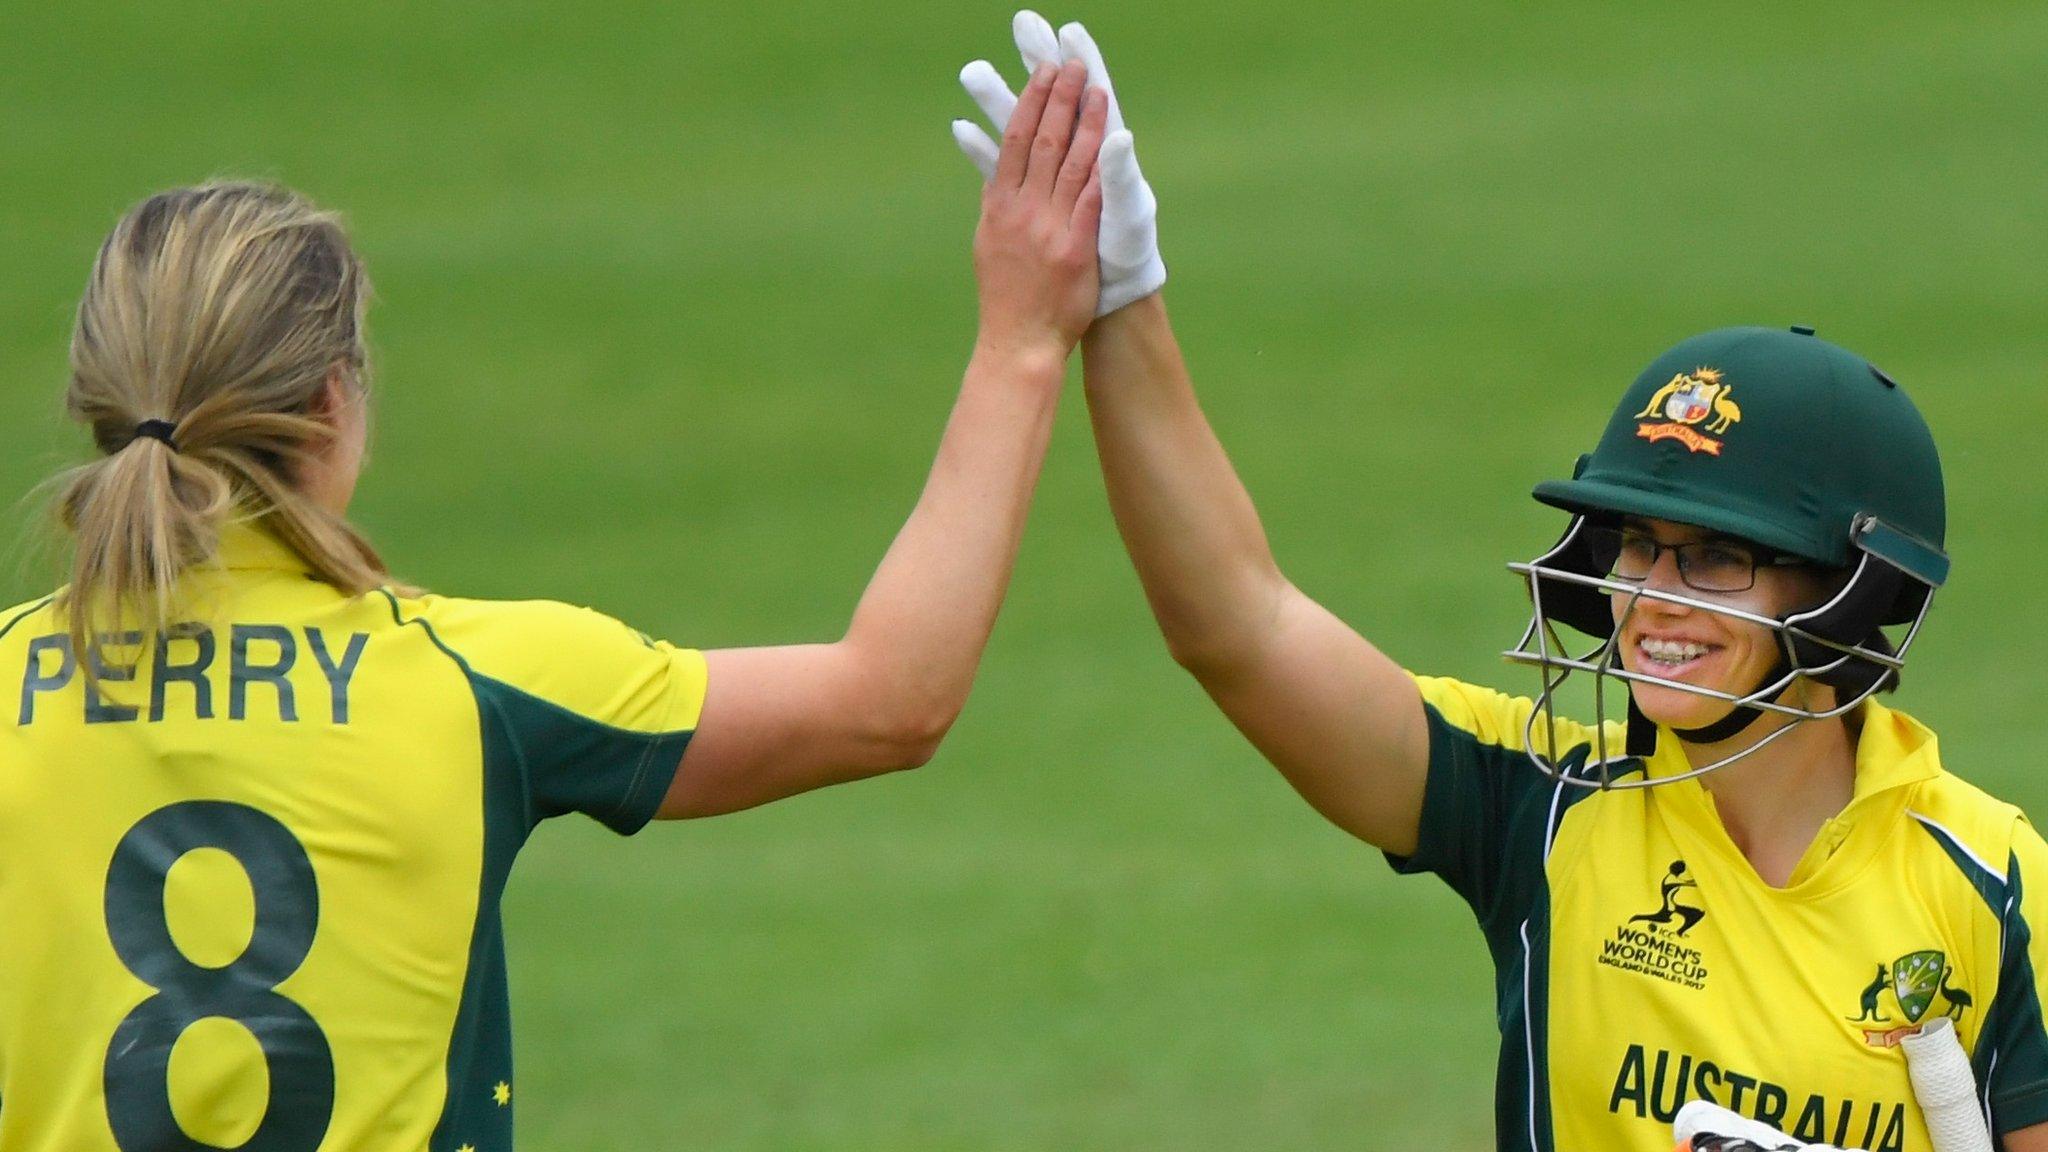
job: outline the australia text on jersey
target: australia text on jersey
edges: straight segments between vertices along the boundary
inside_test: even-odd
[[[1779,1129],[1801,1141],[1822,1142],[1879,1152],[1904,1152],[1907,1126],[1904,1101],[1892,1100],[1830,1098],[1819,1093],[1807,1093],[1773,1082],[1763,1075],[1726,1068],[1705,1057],[1630,1042],[1621,1057],[1608,1103],[1609,1112],[1670,1123],[1687,1100],[1697,1099],[1726,1107]]]
[[[305,651],[318,668],[328,688],[327,718],[337,724],[349,723],[349,688],[369,640],[366,632],[330,637],[320,628],[237,622],[220,629],[189,622],[166,627],[154,640],[154,657],[145,668],[101,653],[132,652],[144,643],[138,632],[101,636],[101,648],[88,655],[99,685],[131,683],[143,676],[148,684],[147,705],[115,703],[96,685],[82,693],[84,722],[162,721],[174,698],[190,705],[191,715],[204,721],[216,718],[216,682],[225,681],[225,716],[232,721],[249,717],[252,698],[273,697],[278,721],[299,721],[299,702],[289,675]],[[62,691],[80,675],[70,636],[60,633],[30,638],[20,680],[18,724],[29,725],[50,707],[41,697]]]

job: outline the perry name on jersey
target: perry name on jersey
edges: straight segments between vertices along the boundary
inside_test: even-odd
[[[170,625],[152,637],[153,659],[142,660],[143,638],[139,632],[102,635],[86,656],[92,675],[85,675],[68,632],[31,636],[23,648],[17,723],[26,727],[36,721],[38,697],[61,692],[82,676],[89,682],[76,702],[82,722],[163,721],[175,705],[193,718],[243,720],[250,714],[252,689],[260,688],[266,710],[261,718],[290,724],[300,721],[300,691],[292,676],[303,660],[320,676],[309,695],[322,701],[318,719],[342,725],[349,722],[351,682],[371,638],[367,632],[353,631],[332,639],[322,627],[253,622],[216,625],[187,620]],[[109,697],[125,692],[118,686],[137,684],[138,674],[146,678],[128,704]],[[216,698],[225,698],[225,708],[216,712]]]

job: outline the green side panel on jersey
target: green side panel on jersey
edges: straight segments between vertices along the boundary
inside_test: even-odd
[[[1502,1034],[1495,1095],[1497,1146],[1503,1152],[1554,1152],[1547,1069],[1550,911],[1547,856],[1556,831],[1572,808],[1597,791],[1549,780],[1518,750],[1490,744],[1446,720],[1436,707],[1425,702],[1430,758],[1416,852],[1409,857],[1386,854],[1390,864],[1401,873],[1430,872],[1442,878],[1473,908],[1495,964],[1497,1024]],[[1582,746],[1567,752],[1561,770],[1569,773],[1581,767],[1589,751]]]
[[[501,757],[519,782],[529,828],[548,818],[575,812],[587,814],[621,835],[632,835],[654,817],[665,795],[693,731],[641,733],[606,725],[494,679],[473,673],[469,674],[488,728],[499,740],[492,754]]]
[[[1497,1017],[1502,1035],[1496,1075],[1495,1101],[1496,1147],[1507,1152],[1555,1152],[1548,1086],[1548,973],[1549,905],[1547,893],[1541,894],[1517,933],[1518,953],[1510,966],[1497,966]]]
[[[2024,887],[2016,855],[2007,864],[2010,893],[2003,928],[2000,988],[1987,1019],[1985,1032],[1995,1038],[1999,1065],[1975,1069],[1980,1084],[1991,1082],[1990,1100],[1994,1131],[1999,1135],[2048,1121],[2048,1028],[2044,1026],[2038,979],[2031,962],[2031,928],[2020,911]]]
[[[471,670],[459,654],[448,648],[425,620],[405,617],[396,600],[387,593],[395,621],[420,627],[463,673],[475,693],[483,757],[484,853],[477,910],[463,990],[451,1036],[447,1064],[447,1097],[442,1115],[429,1141],[429,1152],[455,1152],[466,1145],[478,1152],[511,1152],[513,1125],[511,1105],[498,1106],[490,1091],[499,1080],[512,1081],[510,1014],[500,903],[513,860],[532,828],[514,758],[506,754]],[[487,1102],[496,1114],[480,1106]]]
[[[470,687],[477,710],[483,761],[484,861],[468,970],[448,1055],[448,1097],[429,1152],[455,1152],[466,1145],[478,1152],[511,1152],[513,1133],[513,1105],[499,1102],[498,1085],[513,1083],[511,1021],[500,903],[514,859],[533,829],[545,818],[582,810],[623,835],[637,830],[655,815],[691,733],[641,734],[610,727],[478,673],[423,620],[406,618],[392,597],[393,615],[402,624],[417,624],[461,670]]]
[[[430,1142],[430,1152],[455,1152],[466,1145],[480,1152],[510,1152],[513,1146],[513,1107],[499,1104],[493,1091],[497,1084],[514,1082],[509,993],[502,928],[501,901],[512,863],[533,827],[517,766],[501,726],[492,720],[492,702],[484,690],[476,690],[484,759],[484,861],[468,970],[449,1049],[447,1101]],[[473,691],[482,687],[472,676]]]
[[[2010,855],[2004,879],[1991,872],[1944,830],[1925,820],[1920,825],[1943,849],[1985,901],[2002,926],[1999,989],[1988,1010],[1972,1062],[1978,1085],[1987,1086],[1994,1133],[2001,1135],[2048,1121],[2048,1027],[2044,1027],[2038,984],[2030,957],[2031,929],[2021,912],[2023,880],[2017,855]]]

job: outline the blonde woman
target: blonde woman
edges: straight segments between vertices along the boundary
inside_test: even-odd
[[[76,557],[68,587],[0,616],[0,925],[0,1150],[510,1149],[513,1073],[498,904],[515,852],[539,820],[580,811],[628,834],[650,819],[714,815],[925,762],[963,704],[1010,571],[1069,356],[1096,302],[1093,167],[1105,111],[1078,67],[1042,70],[1026,93],[975,234],[981,326],[925,490],[836,643],[700,652],[653,641],[598,613],[551,602],[494,603],[427,595],[401,587],[346,516],[367,437],[363,269],[335,218],[282,188],[221,183],[155,195],[124,216],[101,248],[77,316],[67,406],[101,454],[62,479],[60,507]]]

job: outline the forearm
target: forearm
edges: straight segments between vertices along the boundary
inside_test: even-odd
[[[844,636],[834,643],[706,652],[707,686],[702,715],[661,810],[667,816],[710,815],[925,762],[963,707],[1008,583],[1047,445],[1067,361],[1100,296],[1095,272],[1100,189],[1091,176],[1105,129],[1107,97],[1083,91],[1086,71],[1076,64],[1039,70],[1019,97],[987,186],[974,241],[980,311],[977,342],[922,494],[870,581]]]
[[[2005,1152],[2048,1152],[2048,1124],[2040,1124],[2017,1130],[2008,1134],[2004,1137],[2001,1145]]]
[[[1254,506],[1199,405],[1160,298],[1154,295],[1099,320],[1083,340],[1086,394],[1112,512],[1174,659],[1201,677],[1226,674],[1232,664],[1249,658],[1274,622],[1288,587],[1274,560]]]
[[[863,671],[877,711],[927,756],[963,706],[1006,590],[1051,432],[1064,366],[1056,349],[1016,351],[977,346],[921,496],[869,583],[842,644]]]

